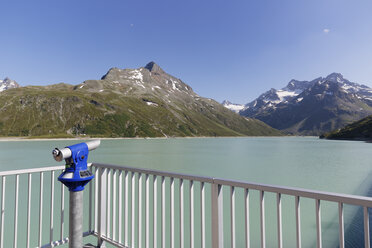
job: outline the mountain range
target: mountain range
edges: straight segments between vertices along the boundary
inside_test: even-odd
[[[66,136],[85,135],[99,137],[162,137],[185,136],[209,136],[282,135],[279,131],[258,120],[244,117],[230,111],[212,99],[204,98],[195,93],[192,88],[181,80],[167,73],[154,62],[150,62],[146,66],[135,69],[126,69],[112,68],[99,80],[87,80],[77,85],[71,85],[63,83],[45,86],[31,86],[8,89],[0,93],[0,136]]]
[[[258,119],[275,128],[283,131],[288,134],[305,135],[317,135],[337,129],[372,114],[372,89],[367,86],[352,82],[346,79],[339,73],[333,73],[325,77],[319,77],[310,81],[291,80],[284,88],[278,90],[272,89],[262,94],[257,98],[243,107],[239,112],[240,115]]]

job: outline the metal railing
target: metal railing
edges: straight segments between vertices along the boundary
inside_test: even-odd
[[[67,221],[65,212],[69,210],[65,206],[65,188],[62,184],[58,183],[60,190],[56,190],[56,178],[66,166],[54,166],[48,167],[6,171],[0,172],[1,182],[1,208],[0,241],[0,247],[54,247],[68,243],[68,237],[64,235],[68,233],[68,225],[65,225]],[[23,212],[27,217],[20,221],[19,217]],[[55,204],[57,201],[54,196],[59,193],[58,206]],[[89,230],[82,235],[87,236],[91,234]],[[57,209],[60,216],[55,217]],[[49,195],[45,195],[45,191],[49,191]],[[9,230],[11,225],[13,226],[12,232]],[[46,223],[45,219],[49,219],[49,223]],[[55,232],[58,225],[58,234]],[[20,200],[24,203],[20,206]],[[49,212],[48,216],[45,212]],[[35,219],[32,222],[31,218]],[[20,181],[22,186],[20,188]]]
[[[321,205],[325,202],[334,202],[338,204],[339,240],[339,247],[345,247],[344,205],[348,204],[363,207],[364,243],[365,247],[370,247],[369,214],[368,208],[372,208],[372,198],[366,197],[252,183],[214,178],[103,164],[93,163],[90,168],[95,175],[95,179],[90,183],[85,192],[87,198],[85,209],[88,208],[84,236],[94,235],[98,240],[98,246],[108,243],[116,247],[203,247],[219,248],[224,247],[238,247],[236,234],[238,229],[244,232],[244,242],[239,239],[239,244],[244,243],[245,247],[251,247],[250,213],[251,199],[251,192],[255,191],[259,192],[259,221],[260,247],[266,247],[265,197],[267,193],[276,195],[276,220],[271,220],[276,226],[277,247],[283,247],[282,196],[294,197],[294,211],[296,231],[296,246],[301,248],[301,228],[300,207],[303,198],[314,200],[314,217],[316,221],[316,247],[322,247]],[[65,189],[60,183],[60,190],[56,190],[56,172],[62,172],[64,166],[0,172],[1,182],[1,204],[0,247],[53,247],[68,243],[66,226]],[[50,183],[48,189],[49,197],[45,195],[45,176],[49,177]],[[4,223],[6,219],[7,227],[12,226],[12,232],[8,230],[11,235],[4,235]],[[19,216],[21,212],[27,217],[22,221],[25,225],[21,231]],[[27,196],[22,205],[20,210],[20,192]],[[242,219],[237,219],[237,209],[243,209]],[[45,219],[45,209],[50,209],[47,226]],[[37,204],[33,204],[32,198],[39,200]],[[24,179],[20,187],[20,176]],[[15,186],[9,188],[9,182]]]
[[[303,198],[314,199],[316,226],[316,247],[322,247],[321,206],[323,202],[334,202],[338,204],[339,240],[339,248],[345,248],[344,221],[344,205],[349,204],[363,207],[364,237],[365,247],[370,247],[369,215],[368,208],[372,208],[372,198],[366,197],[302,189],[244,182],[158,171],[104,164],[93,164],[99,182],[96,181],[95,187],[98,206],[96,200],[95,223],[95,234],[101,242],[106,241],[118,247],[185,247],[185,233],[188,229],[188,247],[207,247],[206,242],[212,248],[225,247],[237,247],[236,236],[237,224],[236,219],[237,189],[243,190],[244,208],[244,243],[246,248],[250,247],[250,192],[254,190],[259,192],[260,228],[261,247],[266,247],[265,206],[265,193],[272,193],[276,194],[277,230],[277,246],[283,248],[282,201],[283,196],[290,196],[295,198],[296,247],[301,247],[301,231],[300,204]],[[229,213],[228,224],[224,223],[226,215],[224,200],[224,188],[230,188],[227,200]],[[195,184],[199,184],[200,205],[198,219],[195,214],[196,190]],[[200,229],[200,238],[197,244],[195,238],[195,229],[198,225]],[[230,229],[230,245],[223,241],[227,234],[226,229]],[[208,231],[206,226],[207,219],[210,223]],[[211,234],[208,240],[206,233]],[[188,212],[184,210],[188,204]],[[165,234],[169,229],[169,237]],[[210,198],[209,204],[205,204]],[[188,193],[187,202],[185,199]],[[186,216],[189,220],[185,221]]]

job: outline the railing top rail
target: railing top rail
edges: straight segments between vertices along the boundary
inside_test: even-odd
[[[16,170],[4,171],[0,171],[0,176],[17,175],[30,173],[45,172],[59,170],[65,169],[65,168],[64,164],[63,166],[54,166],[48,167],[32,168]]]
[[[31,168],[15,170],[4,171],[0,171],[0,176],[18,175],[32,173],[43,172],[47,172],[52,171],[61,170],[65,169],[65,165],[61,165],[63,166],[53,166],[47,167]],[[93,163],[88,163],[88,167],[90,167],[92,164]]]
[[[92,166],[99,168],[107,168],[111,169],[129,171],[139,173],[148,174],[167,177],[178,178],[186,180],[190,180],[222,185],[238,187],[257,190],[274,193],[278,193],[286,195],[297,196],[308,198],[328,201],[335,202],[340,202],[345,204],[358,205],[368,207],[372,207],[372,197],[368,197],[355,195],[343,194],[323,191],[303,189],[304,188],[287,187],[274,185],[253,183],[235,180],[229,180],[217,178],[192,175],[168,172],[124,166],[97,163],[93,163]]]
[[[99,168],[107,168],[111,169],[128,171],[145,174],[149,174],[159,176],[169,177],[174,178],[178,178],[186,180],[200,181],[201,182],[213,183],[213,178],[211,177],[207,177],[199,176],[184,174],[154,170],[138,168],[116,165],[109,164],[93,163],[92,166]]]
[[[325,191],[311,190],[301,188],[278,186],[277,185],[261,184],[248,182],[229,180],[214,178],[214,183],[224,185],[244,188],[257,190],[274,193],[278,193],[286,195],[297,196],[321,200],[336,202],[341,202],[345,204],[357,205],[369,207],[372,207],[372,197],[337,193],[329,192]]]

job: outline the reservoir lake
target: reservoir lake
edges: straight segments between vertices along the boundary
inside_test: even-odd
[[[363,142],[321,140],[316,137],[243,137],[241,138],[181,138],[159,139],[102,139],[100,148],[90,153],[88,161],[189,174],[267,184],[366,196],[372,196],[372,162],[371,158],[372,144]],[[62,147],[81,142],[80,140],[24,140],[20,141],[0,141],[0,171],[61,165],[52,158],[51,150],[57,147]],[[345,205],[345,239],[346,247],[363,247],[363,221],[361,208]],[[337,203],[323,203],[322,208],[322,225],[323,247],[338,247],[338,214]],[[302,247],[316,247],[315,200],[303,199],[301,203],[301,217]],[[296,247],[294,197],[283,196],[283,247]],[[265,193],[266,233],[267,247],[277,247],[276,201],[275,194]],[[251,247],[260,247],[260,233],[258,192],[251,192]],[[244,215],[238,216],[243,207],[242,193],[237,191],[237,225],[241,224]],[[238,247],[244,247],[244,230],[237,228],[236,237]],[[6,196],[14,194],[14,179],[8,178]],[[225,230],[225,247],[229,247],[229,223],[227,219]],[[19,225],[22,230],[26,217],[25,213],[19,212]],[[26,204],[27,192],[20,192],[20,205]],[[27,188],[27,177],[20,177],[20,186]],[[37,244],[37,230],[33,230],[31,244]],[[36,217],[32,217],[32,221],[38,226],[38,214],[36,206],[33,211]],[[5,234],[12,235],[12,223],[5,230]],[[25,239],[20,234],[19,247],[24,247]],[[48,242],[49,234],[47,226],[43,241]],[[224,207],[229,216],[229,203],[225,202]],[[226,200],[230,194],[227,187],[224,191]],[[7,203],[6,208],[12,209],[12,200]],[[38,206],[38,198],[31,201]],[[48,225],[48,216],[42,220]],[[58,238],[58,226],[55,231]],[[12,240],[5,243],[11,245]],[[38,180],[35,176],[35,186]],[[44,197],[51,197],[47,193]],[[46,209],[46,216],[50,210]],[[84,218],[88,217],[84,211]]]

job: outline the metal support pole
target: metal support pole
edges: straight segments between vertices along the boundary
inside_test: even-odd
[[[70,205],[69,222],[69,248],[81,248],[83,243],[83,191],[78,191],[76,192],[70,191],[70,197],[69,201]]]

